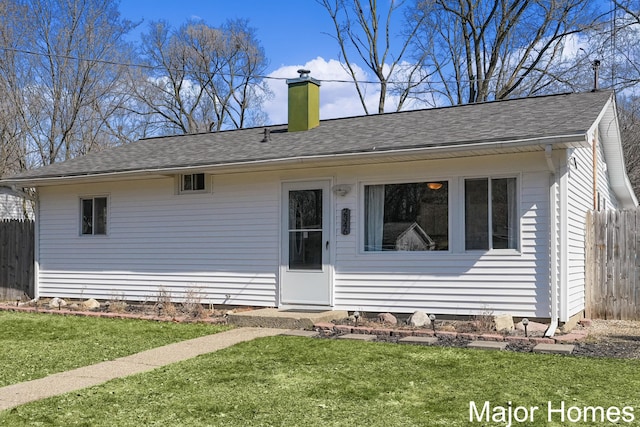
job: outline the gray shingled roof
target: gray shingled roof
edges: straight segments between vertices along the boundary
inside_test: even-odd
[[[293,159],[302,157],[365,153],[440,147],[459,147],[472,143],[493,142],[507,144],[523,140],[584,135],[593,124],[612,94],[608,92],[590,92],[526,98],[450,107],[327,120],[321,121],[319,127],[307,131],[288,133],[285,125],[269,126],[270,142],[263,142],[264,127],[190,135],[150,138],[22,173],[5,181],[14,182],[60,177],[72,177],[120,172],[146,171]]]

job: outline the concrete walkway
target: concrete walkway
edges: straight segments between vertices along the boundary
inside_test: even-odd
[[[279,335],[287,331],[282,329],[264,328],[238,328],[229,331],[171,344],[145,351],[121,358],[51,375],[43,378],[0,388],[0,410],[6,410],[23,404],[104,383],[110,380],[152,370],[156,368],[229,347],[238,343],[252,340],[256,338]]]

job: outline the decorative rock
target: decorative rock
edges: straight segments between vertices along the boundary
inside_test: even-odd
[[[548,325],[543,324],[538,322],[530,321],[528,325],[527,326],[527,331],[529,334],[534,332],[538,332],[543,333],[548,329]],[[522,322],[518,322],[515,326],[516,329],[520,331],[524,331],[524,326]]]
[[[390,313],[379,313],[378,318],[381,322],[390,324],[395,325],[397,324],[397,320],[395,316],[394,316]]]
[[[96,300],[92,298],[82,302],[82,307],[85,309],[95,309],[100,308],[100,303]]]
[[[496,331],[501,332],[505,331],[509,332],[514,330],[514,325],[512,316],[506,314],[504,315],[498,315],[494,316],[494,320]]]
[[[67,305],[67,302],[61,298],[55,297],[49,302],[48,306],[53,309],[57,309],[61,307],[63,307]]]
[[[409,325],[416,327],[428,326],[431,325],[431,321],[426,313],[422,311],[415,311],[410,317],[408,321]]]

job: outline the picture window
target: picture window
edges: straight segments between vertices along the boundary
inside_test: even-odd
[[[365,252],[398,251],[447,251],[449,247],[449,220],[448,181],[430,181],[425,182],[376,185],[368,185],[364,186],[365,194],[365,225],[364,248]]]

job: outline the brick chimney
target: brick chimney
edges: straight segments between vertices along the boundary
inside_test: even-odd
[[[288,85],[288,131],[292,132],[308,130],[319,126],[319,92],[320,82],[314,79],[309,76],[310,71],[303,69],[297,70],[301,77],[294,79],[289,79],[286,81]]]

